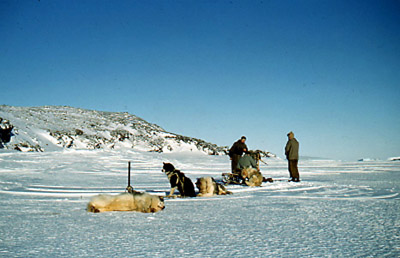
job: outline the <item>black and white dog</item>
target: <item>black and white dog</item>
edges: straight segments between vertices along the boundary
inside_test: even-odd
[[[180,171],[176,169],[175,168],[171,163],[163,163],[163,167],[162,172],[166,173],[170,182],[171,188],[170,194],[166,197],[170,197],[174,196],[174,193],[177,188],[180,193],[180,197],[195,197],[196,195],[195,191],[194,186],[191,180],[187,177]]]

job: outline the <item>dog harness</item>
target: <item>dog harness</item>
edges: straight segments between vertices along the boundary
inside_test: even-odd
[[[174,171],[167,171],[166,173],[169,180],[171,181],[172,176],[176,175],[176,180],[175,185],[177,186],[179,182],[180,178],[183,184],[184,183],[185,177],[180,177],[179,172],[176,172],[176,169],[172,170]]]

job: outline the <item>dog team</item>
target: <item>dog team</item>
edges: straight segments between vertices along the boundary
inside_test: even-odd
[[[152,213],[160,211],[165,208],[164,202],[164,198],[161,196],[152,195],[144,192],[139,192],[132,190],[131,191],[117,195],[101,194],[93,197],[87,205],[87,211],[96,213],[110,211],[135,211],[147,213]],[[207,197],[217,195],[222,195],[231,194],[223,185],[218,183],[211,177],[206,177],[198,178],[196,185],[200,192],[196,195],[195,189],[193,183],[190,178],[186,177],[185,174],[178,170],[170,163],[163,163],[163,167],[162,171],[166,174],[169,180],[171,187],[170,193],[166,197],[172,198],[177,197]],[[175,190],[179,190],[179,195],[174,195]]]
[[[160,211],[165,208],[163,197],[139,192],[133,190],[116,196],[103,194],[98,195],[92,198],[87,206],[87,211],[91,212],[120,211],[135,211],[147,213],[152,213]],[[264,179],[257,163],[260,157],[258,152],[249,152],[245,143],[247,137],[243,136],[239,140],[235,142],[229,151],[231,162],[232,173],[224,174],[227,184],[231,183],[242,184],[252,187],[257,186],[261,186],[262,182],[272,182],[272,178]],[[185,174],[178,170],[170,163],[163,163],[163,171],[168,177],[171,187],[170,193],[165,197],[178,197],[174,194],[177,189],[182,197],[208,197],[216,195],[221,195],[232,194],[223,185],[217,182],[211,177],[206,177],[198,178],[196,184],[200,192],[196,195],[194,185],[190,178],[186,177]],[[287,135],[289,139],[284,151],[289,162],[290,181],[299,182],[299,175],[297,167],[298,153],[298,143],[292,132]],[[257,157],[254,160],[253,156]]]

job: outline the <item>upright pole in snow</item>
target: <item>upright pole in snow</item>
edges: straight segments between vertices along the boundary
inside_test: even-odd
[[[129,160],[128,165],[128,185],[126,189],[129,193],[133,193],[134,190],[133,189],[131,185],[130,184],[130,173],[131,167],[131,163]]]
[[[128,165],[128,186],[130,186],[130,173],[131,167],[131,163],[129,160]]]

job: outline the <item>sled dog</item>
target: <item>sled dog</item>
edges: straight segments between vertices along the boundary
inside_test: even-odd
[[[163,163],[163,167],[162,172],[166,173],[167,176],[170,182],[171,188],[170,194],[166,196],[169,197],[173,197],[175,191],[177,188],[179,192],[181,197],[194,197],[196,196],[194,186],[191,180],[187,177],[179,170],[175,169],[175,167],[170,163]]]
[[[102,194],[95,196],[91,199],[87,206],[87,211],[97,213],[97,212],[116,211],[135,211],[147,213],[152,213],[160,211],[165,208],[164,203],[163,197],[149,194],[144,192],[134,192],[132,193],[122,193],[118,195],[114,195]]]
[[[257,169],[251,168],[246,168],[241,171],[241,175],[244,180],[244,183],[250,187],[261,186],[261,185],[263,181],[263,177],[261,173]]]
[[[196,196],[201,197],[209,197],[215,195],[221,195],[232,194],[231,192],[226,190],[226,189],[223,185],[218,183],[211,177],[203,177],[197,179],[196,185],[199,190],[199,194]]]

